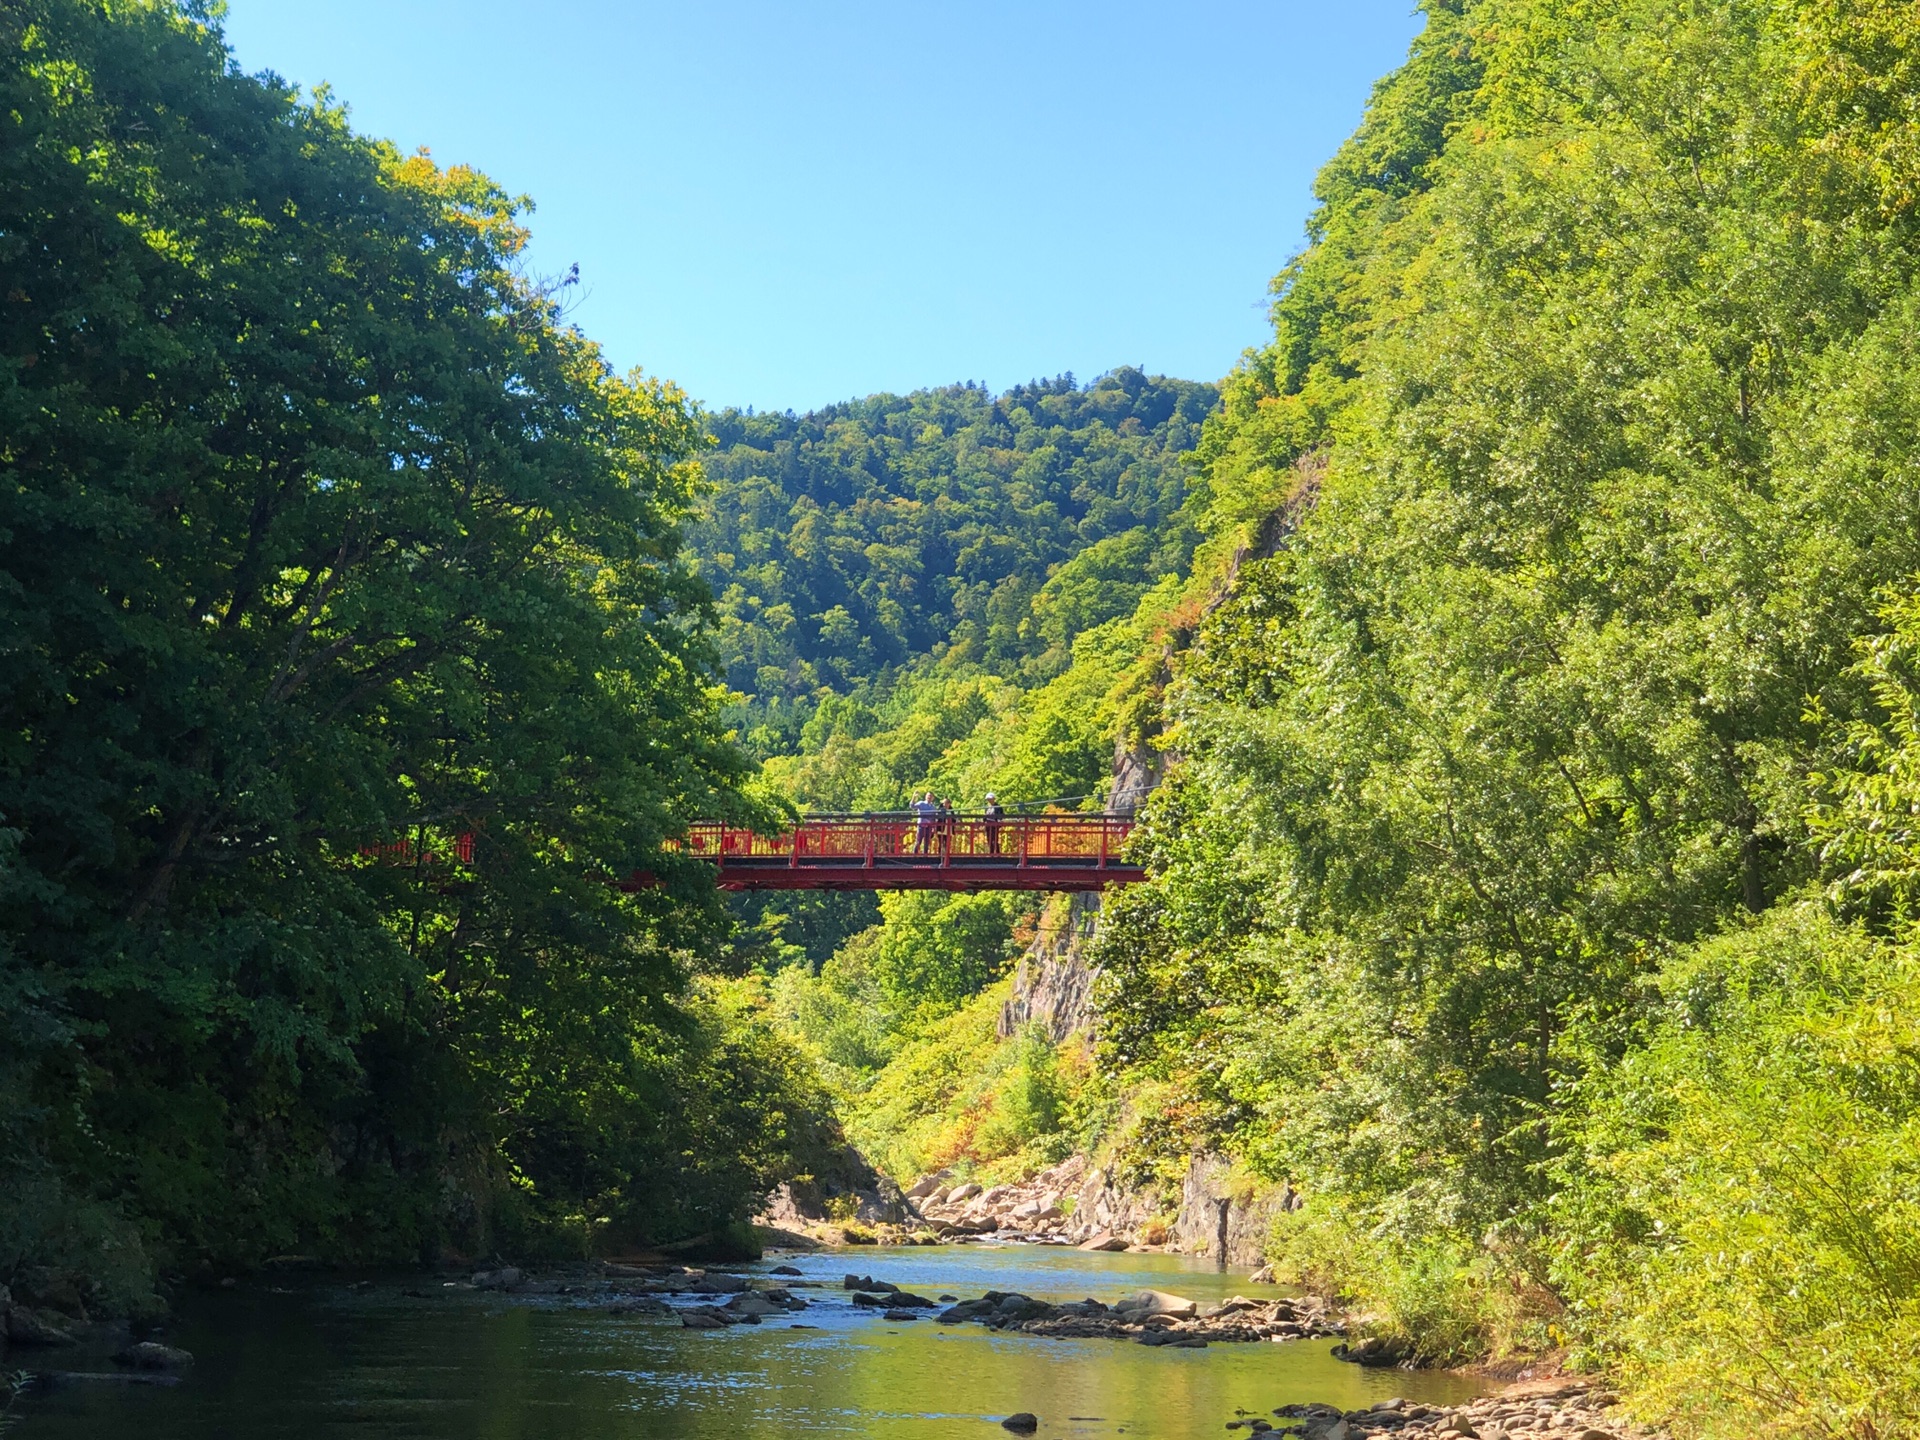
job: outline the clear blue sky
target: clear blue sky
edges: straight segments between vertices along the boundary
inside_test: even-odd
[[[574,317],[617,363],[674,379],[706,404],[804,409],[857,395],[972,379],[997,388],[1070,369],[1083,381],[1122,363],[1192,379],[1216,379],[1265,334],[1265,284],[1300,244],[1313,173],[1357,122],[1373,81],[1399,63],[1419,23],[1408,0],[1247,3],[776,3],[628,0],[232,0],[225,27],[240,64],[308,86],[329,82],[362,129],[476,168],[535,200],[533,268],[556,275],[577,261],[583,280]]]

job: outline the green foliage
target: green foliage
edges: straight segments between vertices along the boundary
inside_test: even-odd
[[[843,1102],[847,1133],[880,1170],[905,1178],[952,1166],[987,1177],[1022,1176],[1071,1154],[1077,1137],[1070,1127],[1076,1099],[1086,1081],[1083,1055],[1058,1050],[1042,1036],[1024,1033],[1002,1043],[996,1028],[1009,988],[1003,983],[992,986],[946,1016],[922,1026],[886,1065]]]
[[[1185,562],[1194,534],[1182,518],[1189,451],[1217,398],[1213,387],[1120,369],[1082,389],[1069,377],[1017,387],[997,397],[973,385],[873,397],[801,416],[724,411],[708,418],[719,447],[704,463],[716,489],[689,540],[718,598],[729,682],[753,699],[739,714],[744,732],[767,754],[793,748],[793,735],[822,691],[856,694],[930,656],[1007,675],[1064,669],[1074,628],[1128,613],[1143,589]]]
[[[1842,1254],[1843,1213],[1794,1149],[1831,1125],[1858,1217],[1898,1212],[1907,1121],[1905,995],[1770,974],[1720,1031],[1680,1034],[1668,1006],[1716,946],[1758,945],[1749,923],[1824,879],[1846,912],[1885,929],[1910,917],[1913,706],[1908,601],[1920,557],[1915,414],[1920,165],[1894,98],[1920,57],[1920,24],[1895,6],[1492,3],[1435,6],[1405,68],[1380,85],[1361,131],[1323,175],[1312,243],[1276,284],[1275,341],[1232,378],[1202,444],[1201,528],[1244,556],[1172,665],[1162,744],[1180,758],[1138,843],[1158,879],[1114,905],[1093,957],[1104,967],[1102,1057],[1118,1078],[1165,1097],[1139,1139],[1172,1156],[1221,1145],[1311,1197],[1288,1247],[1437,1354],[1563,1329],[1635,1368],[1657,1408],[1748,1387],[1729,1433],[1894,1433],[1910,1423],[1907,1290],[1866,1286],[1865,1267],[1906,1275],[1891,1229]],[[1698,1239],[1635,1255],[1566,1317],[1569,1168],[1589,1103],[1652,1127],[1578,1182]],[[1836,929],[1805,943],[1839,974],[1855,941]],[[1779,1241],[1783,1268],[1735,1269]],[[1580,1254],[1605,1270],[1611,1239]]]
[[[1760,923],[1701,946],[1662,975],[1659,1021],[1647,1045],[1587,1084],[1589,1102],[1574,1131],[1562,1212],[1567,1246],[1557,1269],[1597,1357],[1620,1368],[1638,1393],[1642,1412],[1671,1418],[1683,1433],[1708,1437],[1900,1435],[1920,1424],[1920,987],[1920,960],[1909,946],[1878,942],[1833,922],[1816,903],[1779,907]]]
[[[199,9],[27,0],[0,17],[0,467],[0,1056],[0,1162],[107,1222],[124,1215],[162,1264],[197,1267],[306,1247],[371,1261],[599,1224],[658,1239],[738,1218],[801,1124],[799,1074],[770,1033],[734,1031],[685,999],[693,948],[710,943],[720,917],[695,864],[662,848],[694,814],[748,814],[711,691],[706,592],[680,553],[678,525],[692,506],[700,426],[671,386],[614,374],[523,267],[522,207],[481,176],[355,136],[340,109],[238,73]],[[32,1224],[25,1184],[0,1198],[10,1235]],[[639,866],[664,883],[628,898],[602,880]]]
[[[872,972],[883,994],[899,1011],[941,1013],[949,1011],[1003,976],[1012,957],[1013,918],[1026,904],[1017,894],[1005,892],[948,895],[942,892],[900,891],[884,895],[880,905],[883,921],[873,953]]]
[[[842,945],[815,973],[800,965],[790,965],[774,974],[769,983],[772,1011],[782,1025],[812,1049],[829,1084],[841,1095],[858,1093],[868,1079],[886,1064],[894,1049],[894,1033],[899,1017],[874,974],[873,959],[880,937],[874,926]]]

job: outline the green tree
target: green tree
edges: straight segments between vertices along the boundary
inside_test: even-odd
[[[683,999],[692,956],[719,919],[695,866],[662,848],[695,813],[746,814],[710,687],[705,590],[681,557],[677,525],[691,506],[700,427],[671,386],[615,375],[522,264],[521,206],[481,176],[355,136],[338,107],[236,72],[206,14],[169,5],[29,0],[0,16],[0,466],[0,819],[7,837],[0,887],[8,1166],[131,1219],[168,1264],[228,1261],[309,1245],[374,1259],[491,1242],[504,1203],[539,1227],[607,1223],[634,1235],[685,1233],[739,1216],[778,1147],[752,1118],[784,1105],[779,1063],[746,1061]],[[691,1136],[724,1133],[729,1156],[690,1166]],[[604,880],[651,868],[661,886],[627,897]]]

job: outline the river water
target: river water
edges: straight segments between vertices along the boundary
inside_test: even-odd
[[[1448,1374],[1364,1371],[1331,1359],[1332,1340],[1214,1345],[1198,1350],[997,1334],[973,1324],[891,1323],[853,1307],[839,1282],[851,1270],[930,1296],[1007,1290],[1056,1301],[1092,1296],[1109,1302],[1146,1286],[1205,1300],[1279,1293],[1186,1257],[980,1245],[839,1251],[770,1259],[752,1270],[788,1262],[831,1288],[797,1290],[814,1302],[803,1314],[717,1331],[683,1330],[675,1319],[601,1314],[565,1296],[513,1299],[465,1289],[411,1298],[401,1292],[435,1288],[417,1276],[385,1279],[357,1290],[338,1280],[247,1282],[238,1290],[187,1297],[165,1338],[197,1356],[188,1380],[173,1389],[76,1384],[36,1397],[23,1407],[17,1440],[348,1440],[696,1440],[828,1436],[1005,1439],[997,1420],[1015,1410],[1037,1413],[1042,1436],[1214,1437],[1239,1413],[1267,1414],[1288,1402],[1322,1401],[1353,1409],[1393,1395],[1452,1404],[1480,1392],[1476,1382]]]

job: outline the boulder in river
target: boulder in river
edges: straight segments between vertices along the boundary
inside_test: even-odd
[[[1116,1252],[1125,1251],[1130,1243],[1123,1238],[1115,1236],[1112,1232],[1103,1230],[1081,1243],[1076,1248],[1082,1251],[1095,1252]]]
[[[786,1307],[773,1301],[759,1292],[746,1291],[734,1295],[723,1308],[730,1314],[740,1316],[763,1316],[785,1312]]]
[[[168,1371],[180,1369],[192,1364],[194,1356],[186,1350],[153,1341],[144,1341],[132,1345],[113,1356],[115,1363],[130,1369],[152,1371]]]
[[[1370,1336],[1345,1344],[1335,1346],[1331,1352],[1334,1358],[1372,1368],[1396,1366],[1412,1357],[1411,1347],[1403,1340],[1388,1337]]]
[[[1032,1434],[1038,1429],[1038,1418],[1030,1412],[1017,1412],[1004,1418],[1001,1422],[1002,1427],[1017,1434]]]
[[[1136,1318],[1152,1315],[1161,1315],[1177,1318],[1193,1318],[1199,1309],[1193,1300],[1165,1292],[1149,1289],[1140,1291],[1116,1303],[1113,1307],[1115,1312]]]

